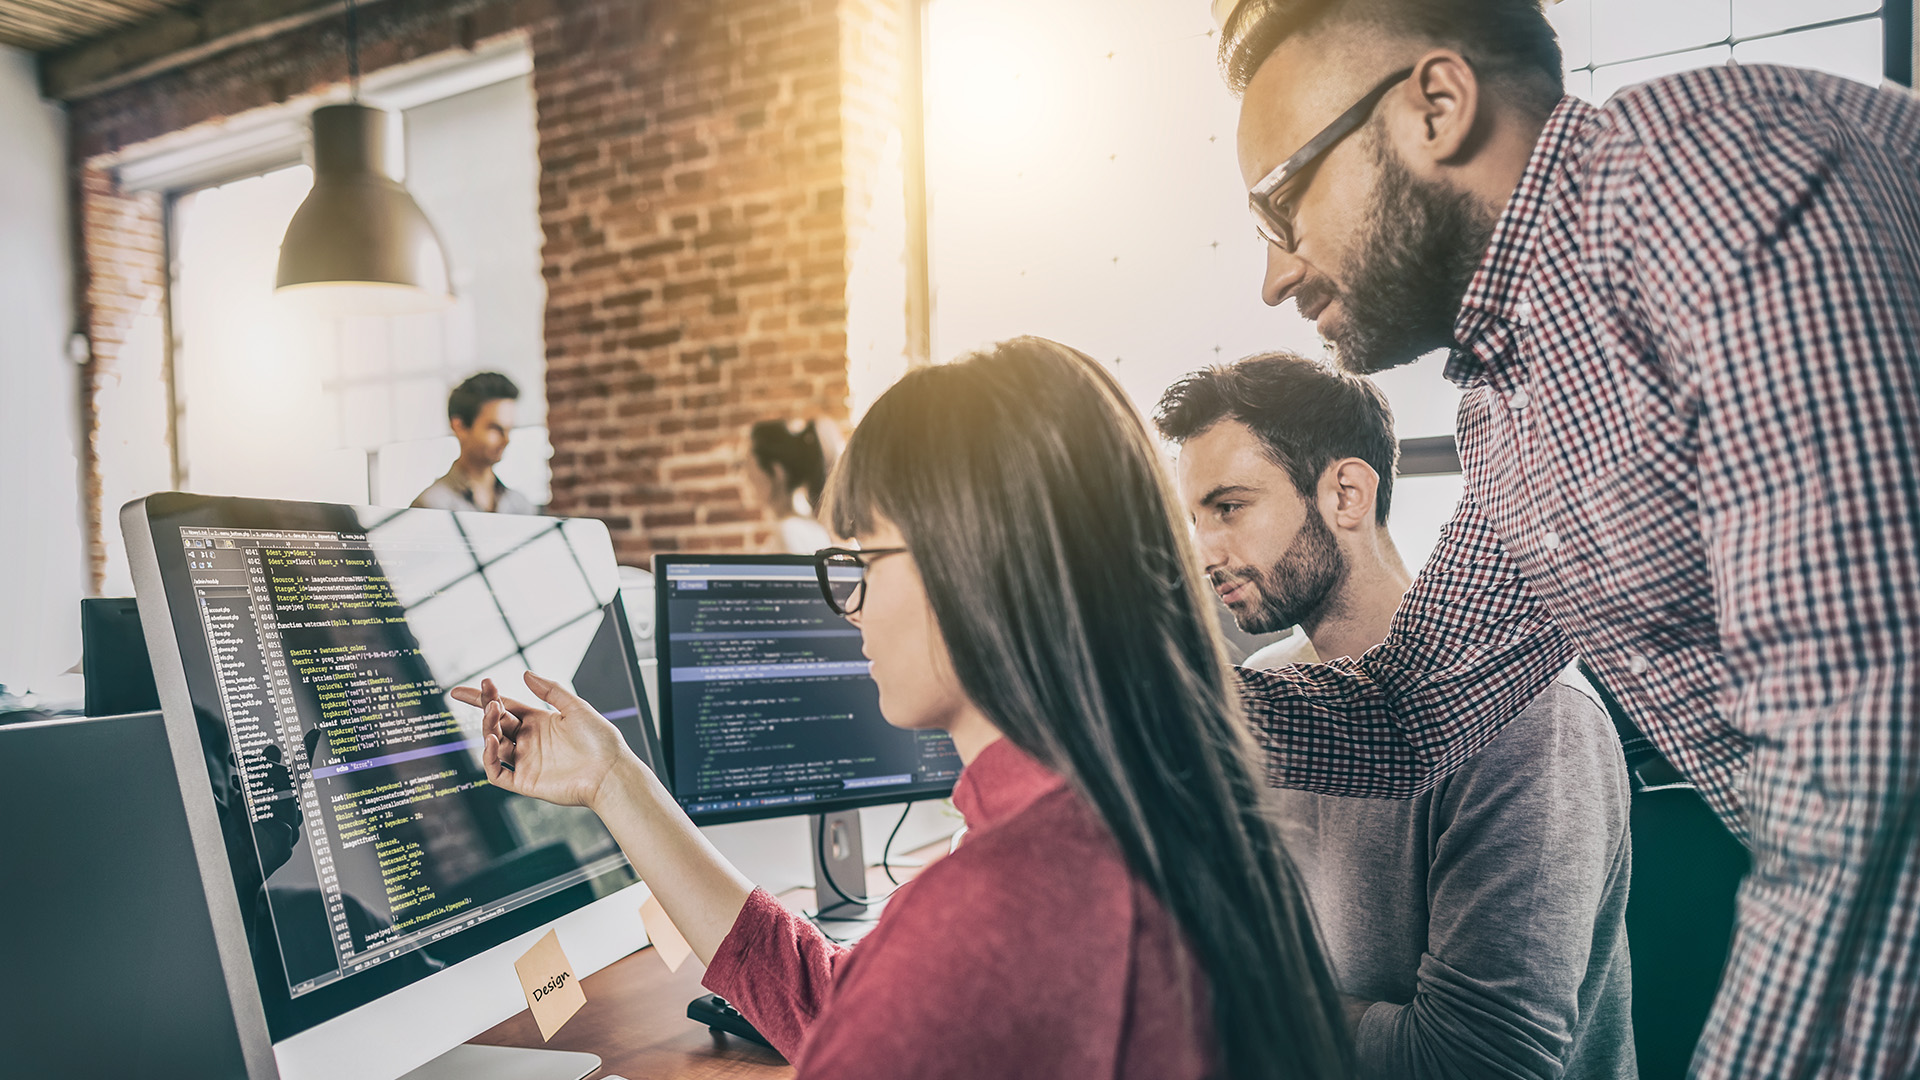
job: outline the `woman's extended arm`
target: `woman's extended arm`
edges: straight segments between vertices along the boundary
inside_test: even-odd
[[[633,753],[615,727],[590,705],[558,683],[528,672],[524,681],[549,710],[499,697],[492,680],[483,680],[480,688],[460,687],[451,691],[455,700],[483,708],[484,766],[490,783],[505,790],[559,804],[587,806],[597,814],[701,961],[708,964],[733,926],[754,886],[704,838],[652,771]]]

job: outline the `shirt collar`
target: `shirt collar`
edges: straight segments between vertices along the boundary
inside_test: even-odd
[[[1474,386],[1509,355],[1515,326],[1527,320],[1525,292],[1538,246],[1539,231],[1549,198],[1562,188],[1577,160],[1570,150],[1600,110],[1569,93],[1557,104],[1544,125],[1517,186],[1495,226],[1488,249],[1465,294],[1453,329],[1457,345],[1447,365],[1446,377],[1463,386]]]
[[[1003,737],[987,745],[964,770],[953,791],[953,801],[972,829],[983,829],[1016,816],[1044,796],[1065,786],[1065,780]]]
[[[471,500],[473,486],[461,471],[456,463],[441,479],[451,490]],[[496,496],[507,489],[504,481],[495,473],[493,479]]]

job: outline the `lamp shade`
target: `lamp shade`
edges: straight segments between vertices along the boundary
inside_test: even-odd
[[[314,186],[290,222],[280,250],[275,293],[336,313],[388,314],[435,309],[450,301],[447,262],[441,242],[428,219],[402,185],[390,178],[385,168],[386,113],[356,102],[319,107],[312,113]]]

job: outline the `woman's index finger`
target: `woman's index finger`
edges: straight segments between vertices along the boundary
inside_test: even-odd
[[[524,678],[527,684],[541,700],[558,711],[564,711],[573,706],[581,706],[591,709],[591,705],[580,698],[559,681],[541,676],[529,670],[525,674]]]

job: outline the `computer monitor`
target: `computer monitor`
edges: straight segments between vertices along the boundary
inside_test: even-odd
[[[221,498],[167,492],[131,503],[121,513],[143,622],[196,851],[251,1076],[398,1077],[526,1006],[511,963],[553,926],[580,978],[645,943],[631,868],[592,812],[547,804],[490,787],[480,763],[479,711],[449,699],[448,689],[492,676],[505,692],[528,696],[519,675],[528,668],[565,681],[617,725],[643,760],[658,760],[607,530],[598,521]]]
[[[822,595],[810,555],[655,555],[656,628],[662,740],[671,789],[680,805],[696,823],[706,824],[802,814],[825,814],[865,806],[946,797],[962,769],[958,755],[945,732],[900,730],[883,719],[858,630],[833,611]]]

